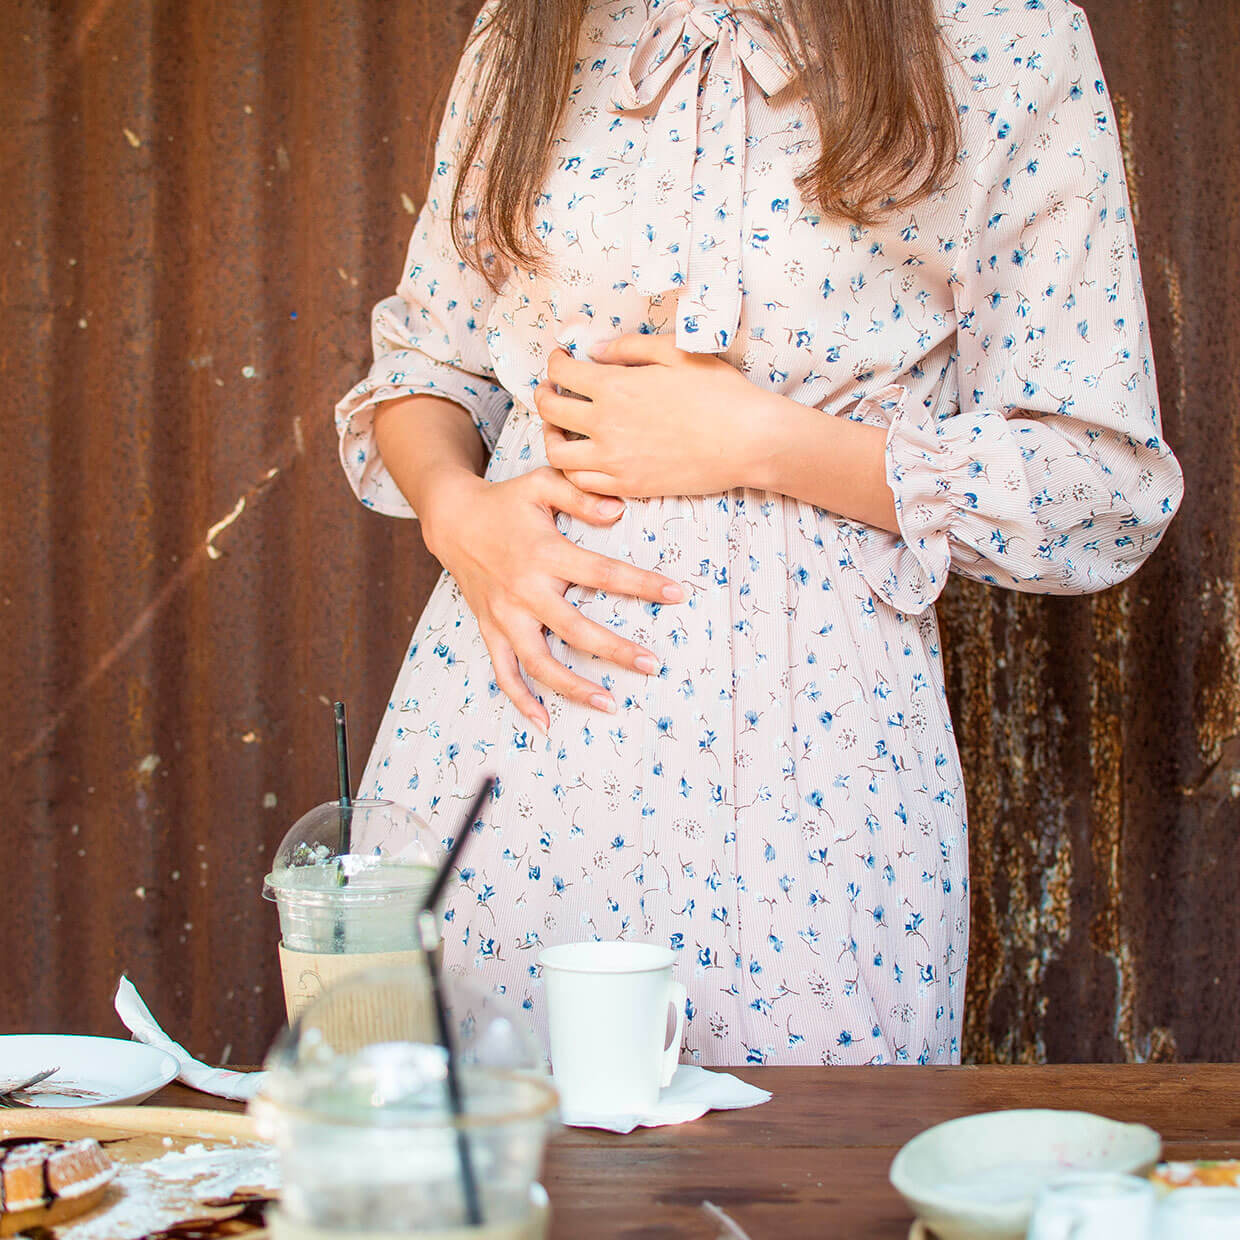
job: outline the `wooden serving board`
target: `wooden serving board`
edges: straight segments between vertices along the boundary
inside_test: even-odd
[[[87,1213],[50,1228],[58,1240],[74,1240],[77,1233],[85,1240],[138,1240],[190,1220],[226,1221],[239,1214],[243,1203],[209,1206],[202,1203],[261,1187],[239,1183],[220,1193],[211,1181],[246,1172],[250,1152],[259,1153],[267,1149],[258,1138],[251,1118],[244,1114],[188,1108],[127,1107],[0,1109],[0,1138],[36,1138],[65,1142],[90,1137],[99,1140],[118,1172],[100,1203]],[[219,1234],[246,1234],[256,1240],[264,1234],[259,1224],[240,1219]],[[166,1161],[158,1171],[148,1167],[171,1154],[183,1154],[172,1171]]]

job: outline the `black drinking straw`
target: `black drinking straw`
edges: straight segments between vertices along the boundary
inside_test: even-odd
[[[469,1225],[480,1225],[484,1220],[468,1136],[461,1120],[465,1114],[459,1074],[459,1067],[435,955],[435,908],[485,801],[492,792],[496,781],[489,775],[473,801],[467,816],[439,870],[426,898],[419,918],[422,934],[422,944],[430,979],[439,1037],[447,1053],[447,1085],[453,1116],[457,1120],[456,1137],[463,1192]]]
[[[338,700],[334,705],[339,797],[341,811],[338,855],[344,855],[351,851],[351,812],[352,804],[350,790],[351,785],[349,766],[345,704]]]
[[[334,705],[339,797],[339,827],[337,857],[337,884],[342,887],[348,885],[348,877],[339,858],[351,852],[352,801],[350,792],[351,784],[349,770],[346,715],[344,702],[338,700]],[[344,952],[344,923],[342,913],[338,913],[335,921],[333,934],[334,946],[337,952]]]

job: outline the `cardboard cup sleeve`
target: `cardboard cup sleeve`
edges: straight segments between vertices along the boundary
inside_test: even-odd
[[[390,992],[380,985],[334,996],[319,1005],[318,1022],[340,1051],[349,1051],[377,1041],[437,1041],[436,1023],[424,955],[420,950],[374,953],[313,953],[289,949],[280,943],[279,954],[288,1019],[291,1024],[307,1006],[336,983],[356,973],[379,967],[394,966],[420,972],[426,979],[426,990],[412,993],[408,987],[393,988]],[[434,950],[441,956],[441,945]]]

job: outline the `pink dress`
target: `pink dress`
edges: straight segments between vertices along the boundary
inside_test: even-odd
[[[532,394],[557,343],[579,355],[596,340],[634,331],[673,333],[682,349],[720,353],[754,383],[822,411],[887,427],[887,473],[898,502],[900,536],[861,526],[789,497],[752,491],[632,502],[608,530],[558,518],[568,539],[683,581],[690,601],[663,607],[574,587],[567,597],[585,613],[659,652],[663,670],[653,678],[592,660],[550,638],[554,656],[611,687],[620,709],[611,717],[545,693],[551,738],[534,733],[499,691],[475,621],[445,572],[416,627],[360,789],[409,804],[448,841],[484,772],[498,772],[501,792],[477,822],[447,914],[447,962],[501,988],[545,1027],[537,955],[542,946],[592,937],[642,939],[672,947],[689,994],[684,1054],[699,1064],[956,1062],[959,1057],[970,914],[965,793],[948,711],[934,603],[951,569],[1005,588],[1060,593],[1099,590],[1131,575],[1155,546],[1181,500],[1181,471],[1162,437],[1144,301],[1115,120],[1084,13],[1066,0],[941,0],[964,136],[956,176],[930,198],[870,229],[822,217],[793,184],[814,153],[817,129],[768,35],[726,6],[679,0],[597,0],[588,7],[567,107],[536,213],[556,269],[547,279],[514,269],[497,296],[453,252],[446,219],[463,125],[474,122],[476,47],[461,60],[399,290],[374,309],[374,368],[337,406],[342,464],[361,502],[386,515],[414,516],[386,472],[371,432],[375,404],[410,392],[448,396],[469,412],[491,453],[487,477],[508,478],[546,463]]]

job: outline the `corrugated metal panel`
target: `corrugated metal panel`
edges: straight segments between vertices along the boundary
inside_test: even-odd
[[[329,406],[367,364],[367,309],[392,284],[421,188],[421,156],[433,92],[477,5],[316,0],[305,3],[17,0],[0,35],[6,125],[0,133],[5,329],[0,340],[8,417],[1,610],[8,837],[15,879],[0,917],[9,964],[0,976],[5,1029],[115,1030],[109,999],[118,972],[128,969],[175,1032],[205,1057],[256,1060],[280,1020],[274,914],[257,895],[266,859],[290,819],[332,791],[330,699],[350,700],[359,760],[434,572],[414,527],[368,515],[352,500],[336,466]],[[1091,600],[1047,600],[955,584],[942,610],[954,705],[971,793],[975,929],[966,1053],[976,1059],[1240,1058],[1240,942],[1234,808],[1240,785],[1236,498],[1237,244],[1232,161],[1240,120],[1232,79],[1240,9],[1203,0],[1092,0],[1086,5],[1124,126],[1169,437],[1183,458],[1191,489],[1167,545],[1128,586]]]

